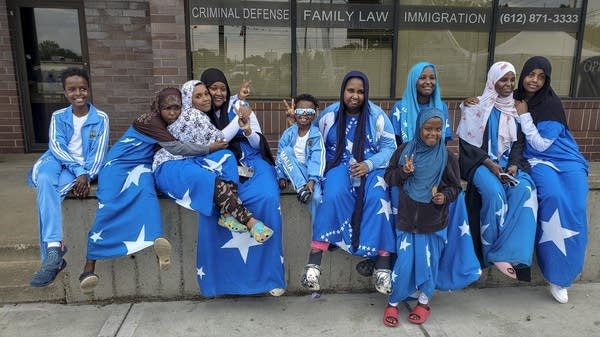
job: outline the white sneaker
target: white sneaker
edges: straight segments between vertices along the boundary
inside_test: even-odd
[[[375,269],[373,274],[375,285],[376,290],[381,293],[385,295],[390,294],[392,290],[391,273],[391,269]]]
[[[568,302],[568,293],[567,288],[566,288],[550,283],[550,291],[555,300],[560,303],[564,304]]]
[[[304,269],[304,272],[301,279],[301,285],[306,288],[313,291],[319,291],[320,289],[319,279],[321,273],[320,266],[315,264],[307,264]]]
[[[285,293],[285,289],[281,288],[275,288],[271,290],[270,289],[269,294],[275,297],[278,297],[284,294]]]

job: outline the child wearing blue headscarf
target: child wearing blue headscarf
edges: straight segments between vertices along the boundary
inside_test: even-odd
[[[442,258],[445,253],[455,256],[455,252],[445,252],[449,238],[453,240],[447,226],[450,203],[455,200],[461,191],[458,161],[455,155],[449,153],[442,139],[444,120],[444,112],[436,108],[428,108],[421,111],[416,119],[417,133],[411,141],[400,146],[393,155],[384,176],[385,182],[391,187],[398,186],[391,191],[399,194],[398,211],[395,218],[397,258],[393,269],[392,280],[392,292],[389,299],[389,303],[384,312],[384,324],[391,327],[398,326],[398,302],[414,297],[418,297],[418,303],[412,310],[408,317],[410,323],[421,324],[427,320],[431,311],[428,305],[429,299],[438,285],[438,276],[444,273]]]

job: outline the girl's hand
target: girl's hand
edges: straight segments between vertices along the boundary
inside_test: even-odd
[[[359,162],[352,165],[351,164],[350,171],[350,175],[351,177],[360,178],[368,173],[369,170],[367,164],[363,162]]]
[[[472,106],[478,104],[479,104],[479,99],[476,97],[467,97],[463,102],[463,104],[467,107]]]
[[[506,173],[507,173],[515,178],[518,170],[518,169],[516,165],[512,165],[507,168]]]
[[[241,100],[245,100],[250,94],[250,88],[251,80],[245,80],[243,81],[238,93],[238,98]]]
[[[295,103],[293,97],[291,100],[291,106],[284,98],[283,102],[286,108],[286,118],[287,124],[288,126],[292,125],[295,121]]]
[[[515,100],[515,107],[517,111],[518,115],[522,115],[526,113],[528,113],[528,105],[526,101],[522,100]]]
[[[433,194],[432,202],[436,205],[443,205],[445,202],[445,198],[444,194],[440,192],[437,192]]]
[[[209,151],[210,153],[223,149],[227,148],[228,144],[228,142],[224,140],[217,140],[209,145]]]
[[[76,178],[75,184],[73,188],[73,192],[75,196],[81,199],[85,198],[89,194],[90,188],[90,183],[87,174],[82,174]]]
[[[483,163],[501,182],[502,180],[499,174],[503,172],[502,168],[496,163],[490,159],[488,158],[486,159],[485,159]]]
[[[405,163],[402,168],[403,168],[403,172],[407,174],[413,173],[415,169],[414,166],[414,154],[411,154],[409,158],[409,156],[405,156]]]

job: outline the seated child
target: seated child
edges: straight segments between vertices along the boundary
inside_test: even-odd
[[[62,72],[61,77],[65,96],[70,104],[68,107],[55,111],[52,116],[49,129],[49,148],[34,165],[29,175],[29,185],[37,189],[37,207],[39,220],[40,252],[43,264],[34,274],[30,283],[31,287],[43,287],[52,283],[60,271],[66,267],[66,262],[63,258],[67,251],[63,242],[61,202],[71,189],[76,197],[85,198],[90,190],[90,182],[96,178],[108,149],[109,137],[109,121],[107,115],[88,102],[89,88],[89,76],[85,70],[78,68],[68,68]]]
[[[318,101],[314,96],[307,94],[301,94],[293,100],[291,107],[285,102],[289,110],[293,110],[295,123],[285,130],[279,141],[276,165],[280,188],[284,189],[287,185],[287,180],[291,181],[292,186],[298,195],[298,200],[303,203],[309,203],[309,209],[313,217],[322,197],[320,183],[323,176],[326,162],[325,157],[324,143],[318,127],[312,125],[318,106]],[[319,267],[321,254],[316,255],[311,257],[301,281],[302,285],[312,290],[320,290],[319,281],[320,272]],[[289,118],[291,113],[287,112]],[[317,252],[322,253],[322,249]]]

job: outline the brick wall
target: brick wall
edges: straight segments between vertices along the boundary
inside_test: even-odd
[[[118,139],[128,127],[133,119],[141,113],[149,110],[154,90],[154,68],[152,44],[150,29],[149,1],[122,1],[85,1],[85,15],[89,53],[91,82],[94,104],[110,116],[111,141]]]
[[[0,0],[0,153],[24,153],[24,138],[22,118],[17,90],[15,67],[13,56],[13,50],[11,46],[11,37],[9,33],[6,0]]]

